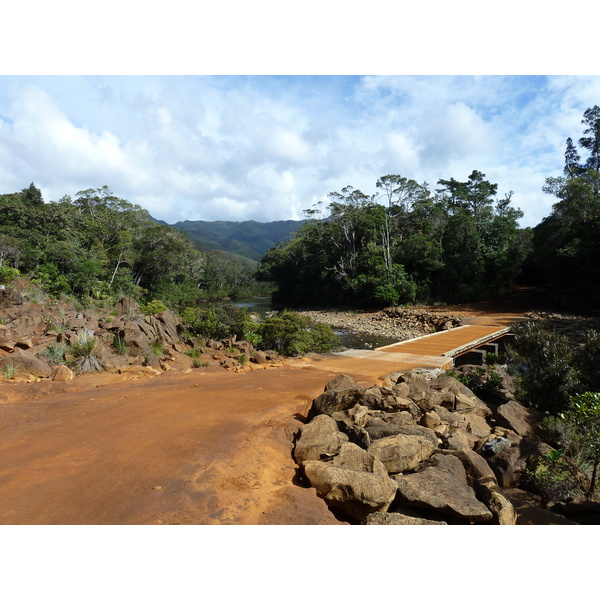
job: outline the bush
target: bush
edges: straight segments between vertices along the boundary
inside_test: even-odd
[[[310,352],[326,352],[331,350],[337,342],[336,336],[328,325],[318,324],[311,319],[294,312],[283,311],[277,315],[266,319],[258,328],[258,333],[263,339],[261,347],[265,349],[273,349],[284,355],[293,356]]]
[[[513,369],[517,374],[516,391],[516,399],[534,409],[550,411],[553,415],[559,413],[568,405],[569,399],[576,389],[578,376],[573,364],[573,349],[567,337],[555,332],[546,332],[539,323],[529,322],[513,325],[512,330],[515,335],[514,346],[514,360]]]
[[[4,265],[0,267],[0,284],[8,284],[15,280],[15,279],[21,275],[20,270]]]
[[[89,372],[95,372],[102,371],[104,367],[102,363],[95,353],[96,339],[93,334],[89,334],[82,330],[78,335],[76,339],[71,342],[70,351],[73,357],[72,366],[78,373]]]
[[[64,356],[67,346],[63,343],[54,343],[39,352],[38,356],[44,359],[51,365],[57,365],[65,363]]]
[[[156,299],[149,302],[144,306],[142,308],[142,312],[146,315],[154,315],[162,312],[169,309],[162,301]]]
[[[530,460],[520,480],[520,484],[523,488],[540,495],[544,506],[546,506],[551,502],[563,501],[568,499],[580,491],[580,486],[570,466],[562,459],[563,449],[552,451],[546,455],[536,457]]]
[[[256,328],[256,324],[251,318],[247,309],[241,309],[233,304],[223,304],[207,309],[189,307],[184,310],[181,316],[183,324],[190,333],[208,339],[222,340],[222,339],[235,336],[240,339],[246,339],[248,335],[254,332]]]

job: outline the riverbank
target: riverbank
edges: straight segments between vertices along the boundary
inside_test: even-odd
[[[299,311],[317,322],[329,325],[334,329],[340,328],[356,334],[385,338],[395,341],[403,341],[439,331],[453,328],[461,324],[466,315],[461,315],[444,311],[434,311],[428,308],[413,307],[409,308],[394,307],[374,312],[340,311],[336,310],[304,311]]]

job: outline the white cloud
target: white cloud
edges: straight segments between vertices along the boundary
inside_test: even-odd
[[[347,184],[371,194],[379,177],[392,172],[427,183],[434,189],[439,178],[465,180],[474,169],[484,172],[491,181],[499,183],[499,194],[514,190],[514,203],[527,212],[523,224],[534,225],[549,212],[553,201],[540,191],[546,176],[561,174],[565,137],[580,138],[582,111],[600,101],[600,77],[381,77],[84,77],[0,78],[0,193],[11,192],[35,182],[50,201],[86,188],[108,185],[113,192],[148,209],[155,216],[171,223],[186,219],[254,219],[263,221],[302,217],[302,211]]]

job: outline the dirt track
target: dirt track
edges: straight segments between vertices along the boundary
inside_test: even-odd
[[[107,373],[80,377],[70,383],[44,381],[32,383],[0,382],[0,524],[339,524],[313,489],[298,485],[291,449],[292,437],[313,400],[338,373],[286,365],[279,368],[236,374],[223,371],[186,373],[169,371],[151,378],[128,378]],[[474,318],[502,314],[502,307],[489,307],[468,314]],[[368,385],[376,382],[359,376],[354,379]],[[474,307],[460,307],[467,314]]]
[[[166,373],[151,379],[116,382],[114,375],[84,376],[67,385],[48,381],[34,384],[0,384],[5,403],[0,406],[0,524],[317,524],[338,523],[313,490],[293,484],[295,465],[289,452],[292,435],[300,423],[293,414],[306,414],[311,400],[334,375],[321,371],[284,367],[241,374],[220,373]],[[29,391],[43,394],[35,398],[15,395],[28,385]]]

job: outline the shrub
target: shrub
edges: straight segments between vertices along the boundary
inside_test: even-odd
[[[14,268],[4,265],[0,266],[0,284],[9,284],[21,275],[20,271],[18,269]]]
[[[223,304],[207,309],[189,307],[184,310],[181,316],[183,324],[190,333],[209,339],[219,340],[234,336],[240,339],[244,339],[255,331],[257,325],[251,318],[247,309],[242,309],[232,304]]]
[[[70,351],[73,357],[72,366],[78,373],[89,372],[97,372],[103,370],[104,366],[100,360],[95,354],[96,338],[91,334],[81,331],[75,340],[71,342]]]
[[[517,374],[516,391],[517,400],[535,409],[545,410],[556,415],[567,406],[570,397],[576,389],[577,373],[573,366],[572,347],[567,337],[555,332],[546,332],[539,323],[529,322],[513,325],[512,330],[515,335],[514,344],[514,360],[513,369]]]
[[[591,484],[587,494],[588,498],[592,497],[595,491],[598,467],[600,463],[600,392],[587,392],[570,398],[568,409],[561,415],[566,427],[566,438],[567,446],[571,452],[576,451],[584,459],[591,461],[592,465]]]
[[[128,354],[129,349],[125,340],[123,336],[118,333],[114,335],[111,346],[118,355],[124,356]]]
[[[162,301],[154,299],[146,304],[146,305],[142,307],[142,310],[145,315],[154,315],[169,309]]]
[[[38,356],[44,359],[51,365],[57,365],[65,363],[64,357],[67,347],[65,343],[56,342],[48,346],[39,352]]]
[[[17,366],[14,363],[10,362],[3,365],[0,369],[0,374],[5,378],[3,379],[9,380],[13,378],[17,370]]]
[[[163,345],[160,341],[156,340],[156,341],[152,342],[150,346],[152,350],[153,353],[158,357],[162,357],[164,354],[164,350]]]
[[[546,455],[536,457],[529,460],[527,466],[520,480],[520,484],[523,488],[540,495],[544,506],[548,505],[549,503],[568,499],[580,490],[580,486],[570,466],[562,459],[563,449],[552,451]]]
[[[315,323],[312,319],[294,312],[283,311],[277,315],[266,319],[258,328],[258,333],[263,339],[262,348],[274,349],[283,355],[293,356],[310,352],[326,352],[331,350],[336,343],[337,339],[331,328],[327,325]]]

